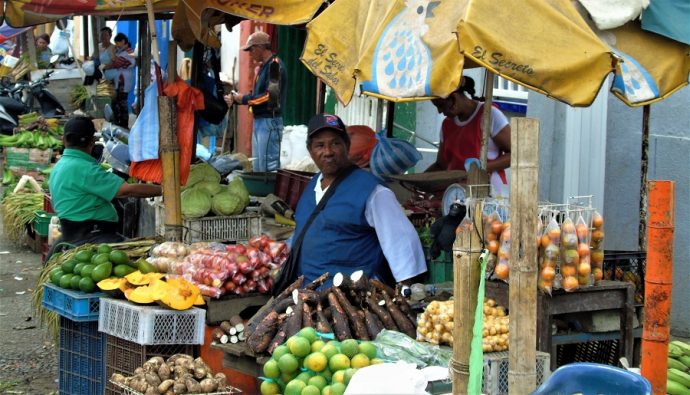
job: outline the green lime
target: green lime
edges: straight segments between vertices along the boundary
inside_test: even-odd
[[[89,277],[82,277],[80,280],[78,285],[80,290],[83,292],[88,293],[94,292],[96,288],[95,282]]]
[[[331,385],[331,389],[330,394],[333,395],[342,395],[344,394],[346,389],[346,385],[343,383],[334,383]]]
[[[276,395],[280,393],[280,389],[279,385],[275,382],[271,381],[263,381],[260,387],[260,390],[262,395]]]
[[[73,275],[68,273],[69,274],[65,274],[60,278],[59,283],[59,285],[61,288],[70,289],[71,285],[71,279]]]
[[[265,377],[272,378],[272,379],[277,378],[280,376],[280,370],[278,366],[278,362],[272,359],[271,359],[265,363],[263,367],[263,372]]]
[[[299,336],[292,336],[287,340],[287,345],[293,355],[300,357],[304,357],[311,352],[311,345],[309,340],[303,337]]]
[[[109,261],[96,266],[93,270],[91,274],[91,278],[96,282],[98,282],[106,278],[110,277],[112,270],[112,265]]]
[[[81,272],[81,276],[84,277],[91,277],[92,272],[95,267],[95,265],[91,264],[86,264],[82,267]]]
[[[329,369],[333,372],[350,368],[350,359],[346,355],[342,354],[337,354],[329,359]]]
[[[69,273],[73,273],[74,267],[76,266],[77,262],[78,261],[72,260],[68,260],[64,262],[63,262],[61,266],[62,269],[64,273],[68,274]]]
[[[377,351],[376,347],[373,343],[366,341],[360,343],[358,347],[359,349],[359,353],[361,353],[365,355],[370,359],[374,359],[377,355]]]
[[[70,280],[70,288],[75,290],[79,290],[79,281],[81,280],[81,276],[74,274]]]
[[[333,356],[339,353],[338,349],[335,345],[331,344],[327,344],[321,348],[320,352],[326,355],[327,358],[329,359]]]
[[[109,257],[109,261],[117,265],[118,264],[129,264],[130,260],[126,253],[122,251],[118,250],[114,250],[110,252]]]
[[[287,384],[284,393],[286,395],[301,395],[301,391],[306,387],[306,383],[305,382],[301,380],[294,379],[288,383]]]
[[[289,348],[285,345],[284,344],[275,348],[274,352],[273,350],[272,358],[277,361],[284,355],[290,352]]]
[[[318,390],[323,390],[323,388],[327,386],[328,382],[326,378],[320,375],[317,375],[312,377],[307,381],[308,386],[315,386],[320,389]]]
[[[319,395],[321,394],[321,390],[317,386],[311,385],[307,385],[307,386],[303,388],[300,394],[301,395]]]
[[[348,358],[352,358],[353,356],[359,352],[359,345],[357,341],[358,340],[350,339],[346,339],[341,342],[341,353],[346,355]]]
[[[303,327],[297,334],[297,336],[300,336],[306,338],[310,343],[311,344],[312,343],[318,339],[317,333],[315,329],[311,327]]]
[[[88,250],[81,250],[75,254],[74,259],[78,260],[78,261],[86,263],[90,263],[91,260],[93,256],[94,255],[92,251]]]
[[[60,279],[64,273],[64,272],[61,267],[56,267],[55,269],[51,270],[49,277],[50,278],[50,282],[54,284],[59,286],[59,283]]]
[[[296,372],[299,367],[299,363],[297,359],[294,355],[290,354],[282,355],[278,361],[278,366],[282,373],[291,373]]]
[[[305,382],[305,385],[312,376],[313,378],[313,374],[306,371],[299,373],[295,378],[295,380],[300,380],[304,382]]]
[[[99,265],[103,263],[110,262],[109,258],[109,254],[105,253],[101,253],[94,256],[91,263],[96,264],[94,265]]]
[[[99,254],[104,253],[108,253],[108,254],[112,251],[112,247],[106,244],[101,244],[97,249],[97,253]]]
[[[320,372],[324,370],[328,365],[328,359],[324,353],[320,352],[315,352],[310,354],[305,358],[304,363],[304,367],[312,371],[316,372]]]
[[[82,269],[85,264],[86,263],[80,262],[76,264],[73,269],[73,274],[81,275],[80,274]]]

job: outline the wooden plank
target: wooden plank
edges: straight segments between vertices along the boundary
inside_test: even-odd
[[[238,296],[226,298],[216,299],[204,297],[207,307],[206,318],[206,322],[210,324],[216,324],[229,319],[235,315],[239,315],[246,309],[251,307],[264,306],[270,298],[268,295],[260,294],[252,294],[254,295],[242,296],[243,297]]]
[[[625,307],[625,302],[626,288],[620,288],[622,289],[610,290],[603,292],[581,293],[568,293],[560,295],[551,302],[551,314],[560,314],[581,312],[601,310],[617,309],[621,309]]]
[[[528,394],[536,388],[536,339],[534,335],[537,329],[536,315],[537,307],[537,247],[535,243],[537,232],[537,209],[539,157],[539,121],[531,118],[512,118],[511,123],[511,180],[510,184],[511,230],[510,260],[511,264],[509,295],[510,305],[515,307],[518,314],[510,314],[508,387],[510,394]]]

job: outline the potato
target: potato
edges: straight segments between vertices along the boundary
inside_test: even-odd
[[[178,379],[184,376],[187,372],[187,371],[184,367],[180,366],[175,366],[173,370],[173,377],[176,379]]]
[[[146,361],[156,365],[159,366],[164,363],[165,363],[165,360],[160,356],[155,356]]]
[[[187,389],[187,388],[184,382],[177,381],[173,386],[173,393],[176,394],[183,394],[188,392]]]
[[[126,379],[123,375],[118,373],[114,373],[111,377],[111,380],[119,384],[125,384]]]
[[[148,362],[147,360],[142,366],[143,369],[145,373],[157,372],[158,366],[154,363]]]
[[[138,367],[134,370],[134,374],[137,375],[139,375],[145,373],[144,369],[142,367]]]
[[[204,378],[200,383],[201,389],[204,393],[209,393],[214,392],[218,388],[218,384],[215,379]]]
[[[158,386],[158,390],[161,394],[165,393],[172,388],[175,383],[175,381],[171,379],[167,379],[160,383],[161,384]]]
[[[198,379],[202,379],[207,376],[206,375],[208,371],[208,369],[203,362],[200,363],[194,360],[193,365],[193,373],[195,378]]]
[[[144,395],[159,395],[160,393],[157,389],[157,387],[149,386],[146,391]]]
[[[159,377],[157,373],[146,373],[145,375],[145,379],[146,381],[149,385],[157,388],[161,383],[161,379]]]
[[[225,374],[221,372],[217,372],[214,377],[217,382],[219,388],[225,388],[227,385],[227,379]]]
[[[179,354],[175,354],[168,358],[166,362],[169,364],[175,364],[176,360],[182,358],[191,358],[189,355],[185,354],[181,354],[177,353]]]
[[[197,382],[194,378],[188,377],[185,380],[185,384],[187,388],[187,390],[191,393],[200,393],[201,389],[199,382]]]
[[[170,379],[172,372],[170,367],[167,363],[163,363],[159,366],[158,370],[158,374],[159,378],[163,381]]]

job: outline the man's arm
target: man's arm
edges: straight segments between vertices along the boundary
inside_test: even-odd
[[[123,183],[118,190],[115,197],[117,198],[128,197],[149,197],[160,196],[162,193],[162,189],[160,185],[144,184],[133,184]]]
[[[374,227],[382,249],[396,282],[414,281],[415,277],[426,272],[427,268],[423,250],[418,234],[405,215],[392,191],[384,186],[377,186],[368,199],[365,211],[365,216],[369,224]]]

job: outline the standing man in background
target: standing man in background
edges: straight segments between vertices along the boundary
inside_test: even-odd
[[[271,38],[266,32],[258,31],[249,36],[243,50],[248,51],[253,61],[261,65],[255,77],[254,88],[252,92],[245,94],[234,92],[224,97],[226,102],[230,107],[233,103],[245,105],[249,105],[254,118],[252,140],[252,156],[256,158],[253,164],[253,170],[257,172],[275,171],[280,168],[280,144],[282,137],[283,126],[282,111],[286,103],[287,85],[287,77],[284,63],[271,51]]]

